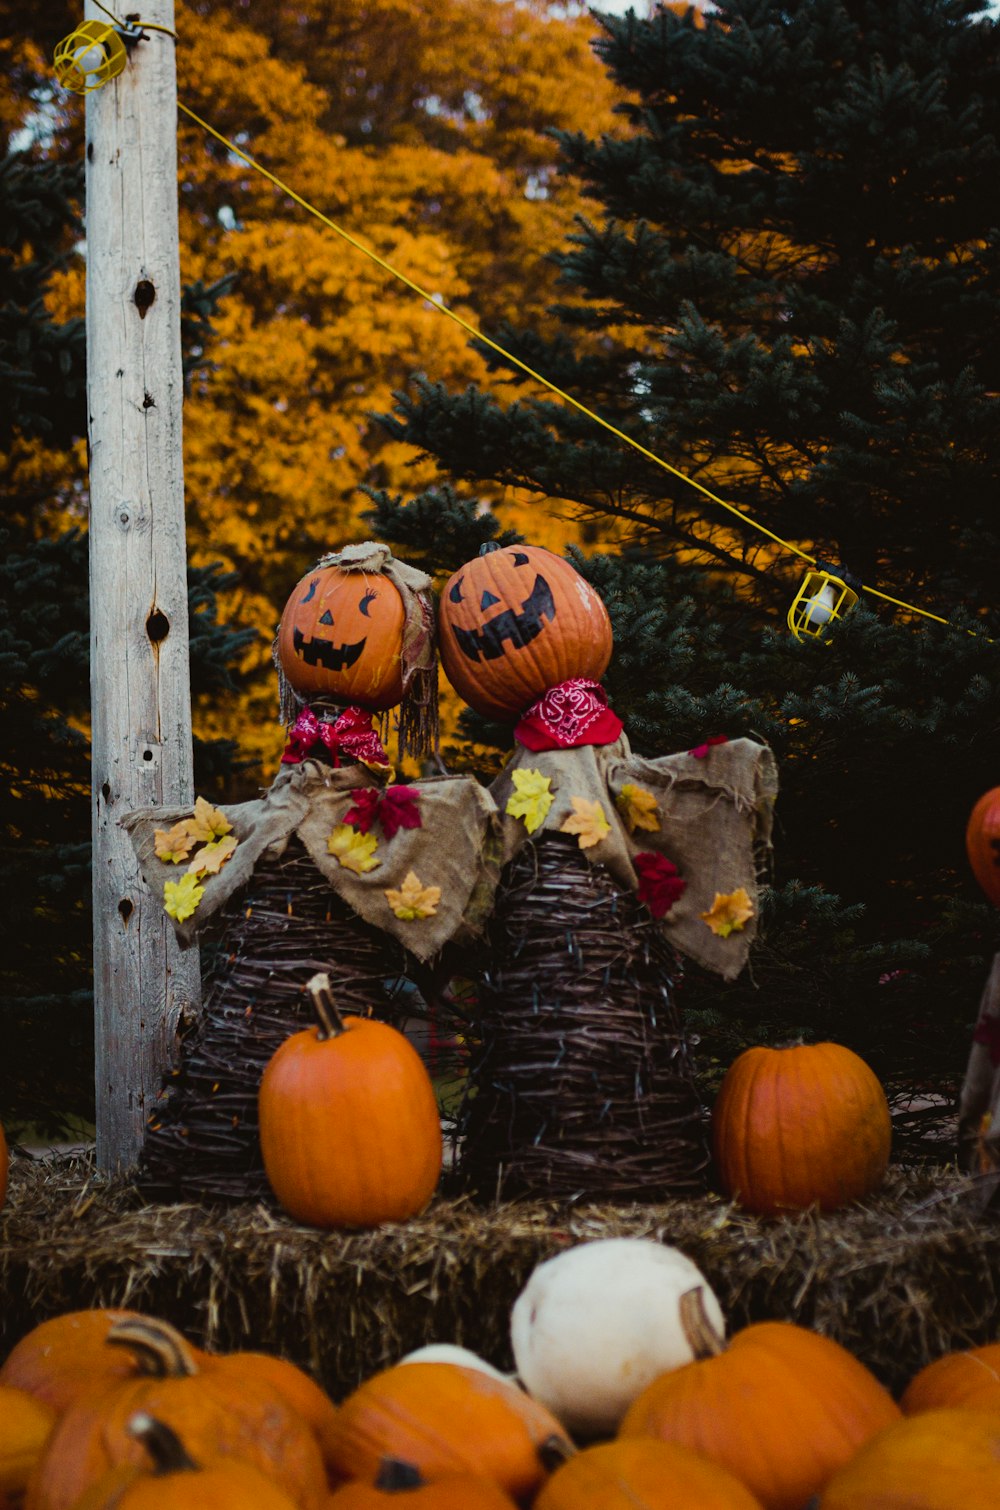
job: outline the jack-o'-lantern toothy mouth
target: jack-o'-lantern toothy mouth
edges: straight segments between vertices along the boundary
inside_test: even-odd
[[[339,672],[354,665],[365,646],[367,637],[357,642],[338,645],[314,635],[307,641],[300,629],[296,628],[293,631],[293,647],[295,655],[301,658],[306,665],[314,667],[318,665],[331,672]]]
[[[467,629],[453,625],[452,629],[458,647],[467,658],[473,661],[498,659],[503,653],[506,642],[514,649],[522,648],[535,639],[544,626],[544,620],[553,621],[556,611],[552,591],[547,581],[539,573],[529,596],[523,601],[521,612],[507,609],[484,623],[481,629]]]

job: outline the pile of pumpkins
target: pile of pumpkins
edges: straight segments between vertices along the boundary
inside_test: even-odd
[[[897,1404],[877,1379],[841,1345],[804,1327],[776,1320],[751,1324],[724,1342],[722,1309],[703,1275],[680,1251],[645,1238],[598,1239],[566,1249],[537,1267],[512,1308],[511,1337],[519,1376],[506,1376],[460,1347],[427,1347],[366,1380],[338,1406],[295,1364],[261,1353],[209,1354],[191,1344],[167,1322],[125,1310],[74,1311],[43,1322],[18,1343],[0,1368],[0,1508],[28,1510],[365,1510],[394,1505],[401,1510],[774,1510],[983,1510],[1000,1505],[1000,1342],[943,1357],[919,1372]]]

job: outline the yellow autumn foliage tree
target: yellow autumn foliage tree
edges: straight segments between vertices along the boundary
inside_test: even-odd
[[[616,130],[614,90],[590,48],[593,21],[541,0],[305,0],[223,6],[206,1],[177,5],[179,99],[432,296],[424,300],[345,242],[183,114],[179,124],[181,274],[186,283],[235,273],[235,287],[220,306],[210,351],[194,376],[185,409],[185,470],[189,552],[194,562],[220,560],[239,571],[242,584],[225,611],[259,626],[258,673],[246,707],[198,709],[205,734],[231,733],[270,764],[279,748],[269,658],[271,633],[290,587],[317,554],[364,534],[362,484],[416,492],[436,475],[434,467],[388,437],[373,418],[416,370],[456,387],[489,380],[466,332],[433,307],[439,298],[487,333],[505,318],[539,324],[555,295],[555,270],[544,254],[563,239],[583,204],[577,186],[555,174],[557,151],[548,129]],[[53,488],[55,526],[80,519],[82,458],[33,454],[20,459]],[[78,20],[71,7],[56,6],[41,24],[25,6],[0,0],[0,14],[26,30],[26,44],[46,49]],[[56,95],[49,125],[67,152],[80,149],[80,101]],[[79,265],[55,280],[53,297],[60,319],[83,310],[83,268]],[[555,509],[545,543],[559,546],[576,533]]]

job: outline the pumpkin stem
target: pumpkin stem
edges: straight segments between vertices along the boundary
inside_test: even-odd
[[[346,1031],[344,1021],[334,999],[328,974],[321,972],[313,976],[306,985],[312,997],[314,1009],[319,1022],[319,1032],[318,1036],[321,1041],[338,1036]]]
[[[128,1319],[114,1323],[105,1340],[110,1344],[127,1348],[133,1353],[139,1373],[161,1378],[192,1376],[199,1372],[193,1351],[182,1335],[166,1322],[150,1319]]]
[[[704,1290],[702,1286],[698,1286],[681,1295],[678,1303],[681,1328],[697,1362],[721,1354],[725,1347],[724,1339],[708,1316],[704,1300]]]
[[[427,1482],[417,1466],[407,1461],[387,1456],[381,1459],[374,1486],[378,1490],[389,1492],[397,1492],[424,1487]]]
[[[549,1473],[553,1472],[572,1457],[576,1455],[577,1450],[567,1438],[556,1434],[552,1434],[539,1444],[536,1450],[536,1455],[542,1467]]]
[[[156,1476],[185,1471],[197,1471],[198,1465],[192,1460],[178,1437],[171,1427],[143,1412],[137,1412],[125,1423],[128,1434],[140,1442],[152,1460]]]
[[[502,549],[503,547],[495,540],[485,542],[481,545],[478,553],[480,557]]]

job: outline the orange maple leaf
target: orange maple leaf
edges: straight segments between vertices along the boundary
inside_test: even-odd
[[[754,908],[745,888],[740,887],[728,894],[716,893],[712,906],[709,910],[700,914],[701,918],[715,935],[725,938],[735,931],[742,931],[747,923],[754,915]]]
[[[588,848],[597,844],[610,832],[611,826],[600,803],[580,797],[572,796],[571,801],[575,812],[566,818],[560,826],[560,831],[577,834],[580,849]]]
[[[426,886],[420,881],[415,872],[411,870],[407,874],[400,889],[386,889],[385,894],[393,913],[402,920],[419,920],[433,915],[441,898],[441,888],[436,886]]]
[[[231,857],[238,845],[238,841],[235,835],[230,834],[202,846],[188,865],[188,873],[196,875],[218,874],[223,864]]]

